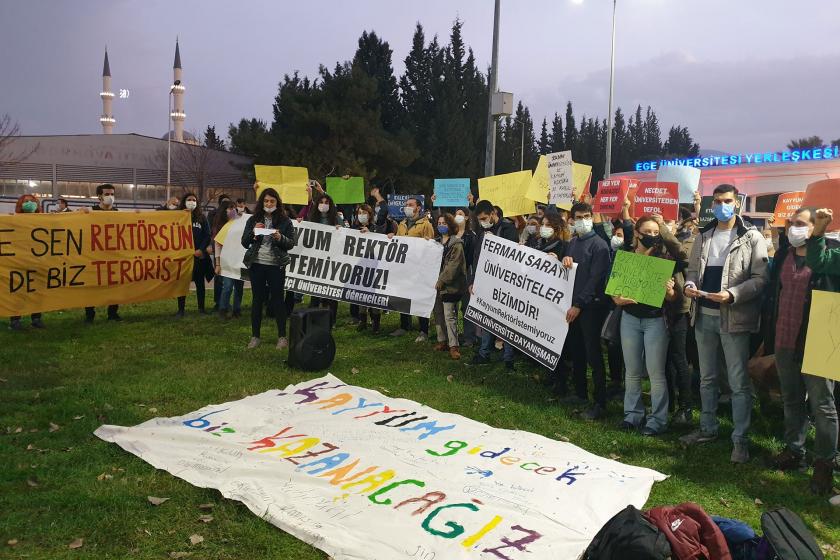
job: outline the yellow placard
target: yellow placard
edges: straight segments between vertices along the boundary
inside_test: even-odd
[[[530,169],[518,172],[482,178],[478,180],[480,198],[500,207],[506,217],[510,217],[535,213],[535,202],[525,196],[530,184],[532,176]]]
[[[0,216],[0,316],[17,316],[40,312],[81,307],[110,305],[171,298],[186,295],[192,275],[194,248],[192,224],[189,211],[139,212],[94,211],[89,213],[23,214]]]
[[[592,166],[573,162],[572,168],[574,195],[576,200],[580,200],[584,190],[588,188],[590,184],[592,172]]]
[[[220,245],[224,245],[229,231],[234,220],[228,220],[220,230],[214,238],[214,241],[220,244]]]
[[[526,192],[525,197],[539,203],[547,204],[548,200],[549,179],[549,175],[546,157],[544,155],[540,155],[537,165]]]
[[[306,189],[309,179],[307,168],[302,167],[255,165],[256,180],[261,184],[256,195],[258,197],[264,188],[274,188],[281,197],[282,203],[286,204],[305,205],[309,203],[309,197]]]
[[[802,372],[835,380],[840,382],[840,293],[812,290],[809,320],[802,366]]]

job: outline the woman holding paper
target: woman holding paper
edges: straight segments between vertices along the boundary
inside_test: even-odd
[[[665,284],[665,297],[661,306],[657,307],[640,303],[619,294],[612,297],[616,305],[622,307],[622,313],[620,330],[626,371],[625,378],[624,417],[620,427],[625,430],[640,430],[643,436],[657,436],[667,429],[669,402],[666,373],[666,364],[669,344],[668,325],[681,306],[682,296],[682,273],[676,272]],[[625,242],[624,250],[651,257],[674,260],[663,242],[659,221],[650,216],[643,216],[634,225],[629,219],[629,207],[625,204],[623,225]],[[652,410],[643,428],[641,424],[645,419],[645,407],[642,396],[641,383],[646,369],[650,379]]]
[[[208,270],[210,265],[209,256],[212,251],[212,240],[210,234],[210,227],[207,219],[202,211],[195,194],[187,193],[182,197],[179,208],[190,212],[192,225],[194,245],[194,259],[192,277],[195,288],[199,313],[205,314],[205,282],[206,274],[212,276]],[[184,317],[185,311],[186,296],[179,296],[177,300],[178,309],[175,317],[180,318]]]
[[[295,246],[294,228],[291,221],[282,209],[282,202],[276,190],[267,187],[261,193],[257,201],[254,214],[248,218],[240,241],[247,251],[242,261],[248,269],[252,288],[253,300],[251,310],[252,337],[247,347],[254,348],[260,344],[260,332],[263,308],[270,292],[278,333],[278,341],[276,346],[278,350],[289,347],[286,337],[286,309],[284,299],[285,268],[289,261],[288,251]]]

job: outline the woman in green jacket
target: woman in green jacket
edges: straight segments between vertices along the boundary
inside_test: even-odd
[[[437,239],[444,247],[440,274],[436,286],[438,292],[434,308],[434,312],[438,342],[434,349],[441,351],[448,350],[452,359],[456,360],[460,359],[459,341],[457,327],[457,305],[466,291],[467,283],[467,273],[463,242],[456,234],[458,230],[452,214],[445,213],[438,216],[436,229],[438,233]]]

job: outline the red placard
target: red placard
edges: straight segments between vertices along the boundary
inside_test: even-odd
[[[828,227],[828,231],[832,231],[840,229],[840,179],[826,179],[812,183],[807,186],[804,200],[801,206],[807,206],[817,208],[829,208],[833,210],[833,219]]]
[[[610,179],[598,181],[598,190],[593,205],[593,212],[613,216],[617,216],[621,213],[624,201],[630,185],[629,179]]]
[[[777,200],[776,206],[774,212],[774,219],[772,225],[775,227],[784,227],[787,219],[791,217],[795,211],[801,207],[805,196],[805,191],[782,193]]]
[[[657,182],[642,182],[639,187],[636,193],[633,208],[633,214],[636,218],[646,215],[659,214],[666,221],[671,220],[675,221],[678,217],[679,184],[675,182]]]

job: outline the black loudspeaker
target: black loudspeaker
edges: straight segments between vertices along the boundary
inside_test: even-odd
[[[290,333],[288,365],[292,367],[308,371],[324,370],[331,365],[335,356],[336,348],[334,340],[331,334],[331,318],[329,309],[308,308],[293,312],[290,319]]]

